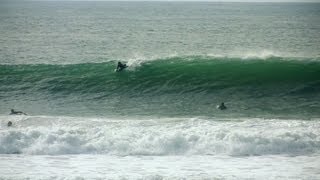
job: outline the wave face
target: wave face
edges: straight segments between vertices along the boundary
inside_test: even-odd
[[[47,154],[51,155],[72,154],[102,154],[126,156],[145,155],[161,156],[172,155],[226,155],[241,156],[283,154],[286,155],[299,155],[316,154],[320,153],[320,134],[318,121],[282,120],[276,119],[270,120],[256,119],[239,119],[235,121],[231,119],[169,118],[141,120],[135,119],[120,120],[116,119],[82,118],[43,116],[14,117],[2,116],[0,121],[9,120],[14,122],[13,128],[7,128],[4,123],[1,123],[0,140],[0,154],[27,154],[42,155]]]
[[[85,103],[93,109],[116,113],[129,112],[135,114],[179,114],[186,115],[190,111],[195,115],[209,115],[217,104],[224,102],[231,107],[230,113],[247,115],[254,114],[275,114],[279,116],[286,114],[316,116],[320,114],[320,62],[316,60],[295,60],[279,57],[269,57],[264,59],[254,58],[246,59],[234,58],[191,56],[193,57],[178,57],[141,62],[135,61],[128,61],[129,68],[120,73],[114,72],[116,62],[58,65],[46,65],[42,64],[32,65],[0,65],[0,98],[8,102],[28,100],[40,102],[44,99],[49,99],[54,105],[63,108],[73,106],[75,110]],[[45,105],[42,111],[46,111]],[[101,106],[107,107],[101,110]],[[83,107],[81,113],[85,112]],[[61,111],[58,107],[54,108]]]

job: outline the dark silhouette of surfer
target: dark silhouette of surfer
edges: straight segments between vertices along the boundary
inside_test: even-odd
[[[8,121],[7,125],[8,127],[12,126],[12,122],[10,121]]]
[[[227,108],[224,103],[223,101],[221,104],[216,107],[221,110],[226,110]]]
[[[13,109],[11,109],[11,111],[10,115],[27,115],[27,114],[21,111],[16,111]]]
[[[120,62],[119,61],[116,69],[116,72],[119,72],[128,67],[127,65]]]

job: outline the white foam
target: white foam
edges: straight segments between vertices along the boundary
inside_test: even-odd
[[[241,57],[245,59],[255,58],[264,59],[270,58],[273,57],[286,57],[286,55],[282,54],[279,53],[274,51],[268,50],[263,50],[259,52],[246,52],[239,55]]]
[[[196,180],[203,179],[300,179],[320,179],[319,171],[320,167],[319,156],[283,156],[279,155],[265,156],[251,156],[242,158],[229,156],[117,156],[99,155],[95,154],[93,155],[70,155],[50,156],[46,155],[42,156],[24,155],[0,155],[0,179],[37,179],[54,179],[78,180],[81,179],[119,179],[123,180],[127,179],[164,180],[171,180],[192,179]]]
[[[237,58],[245,60],[254,59],[258,59],[265,60],[269,58],[275,57],[290,58],[296,59],[300,58],[304,59],[305,58],[312,58],[310,57],[299,55],[294,55],[289,53],[274,51],[276,50],[263,49],[262,50],[248,51],[233,51],[226,54],[224,53],[209,53],[208,55],[209,57],[220,58]]]
[[[175,53],[169,54],[165,56],[155,55],[150,56],[146,56],[139,54],[135,53],[137,54],[133,54],[130,58],[127,59],[128,70],[133,70],[138,67],[142,65],[143,63],[148,62],[159,60],[164,60],[176,57],[179,57],[177,53]]]
[[[186,61],[194,60],[195,57],[201,57],[204,59],[211,59],[209,58],[215,59],[219,59],[223,58],[230,59],[255,60],[259,59],[260,60],[267,60],[273,57],[276,57],[283,58],[283,60],[305,60],[306,58],[311,60],[312,59],[316,61],[319,57],[309,56],[301,54],[301,55],[287,53],[285,52],[280,52],[275,50],[265,49],[261,49],[263,50],[247,51],[241,51],[235,50],[227,53],[223,53],[215,52],[203,54],[194,54],[196,53],[185,54],[173,53],[165,55],[160,55],[146,56],[139,54],[133,54],[131,57],[126,60],[128,65],[129,65],[129,70],[133,70],[137,67],[141,66],[141,64],[148,62],[159,60],[166,60],[174,58],[182,58]]]
[[[4,154],[20,153],[25,154],[48,154],[53,155],[60,154],[104,154],[125,156],[128,155],[153,155],[157,156],[178,155],[217,155],[219,154],[241,156],[254,155],[285,154],[296,155],[320,153],[320,121],[277,120],[249,119],[223,121],[199,119],[173,119],[127,120],[98,119],[90,118],[45,117],[28,117],[24,119],[13,120],[14,126],[9,128],[4,125],[8,117],[1,117],[0,144],[1,142],[0,153]]]

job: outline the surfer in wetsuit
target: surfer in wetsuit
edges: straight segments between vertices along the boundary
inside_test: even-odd
[[[10,121],[8,121],[7,125],[8,127],[12,126],[12,122]]]
[[[10,115],[27,115],[27,114],[21,111],[16,111],[13,109],[11,109],[11,111]]]
[[[227,108],[224,104],[224,102],[221,103],[221,104],[216,107],[221,110],[226,110]]]
[[[120,72],[121,71],[127,67],[129,67],[125,64],[123,64],[120,62],[119,61],[116,69],[116,72]]]

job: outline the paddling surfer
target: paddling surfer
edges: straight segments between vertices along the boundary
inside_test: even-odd
[[[27,114],[21,111],[16,111],[13,109],[11,109],[11,111],[10,115],[27,115]]]

